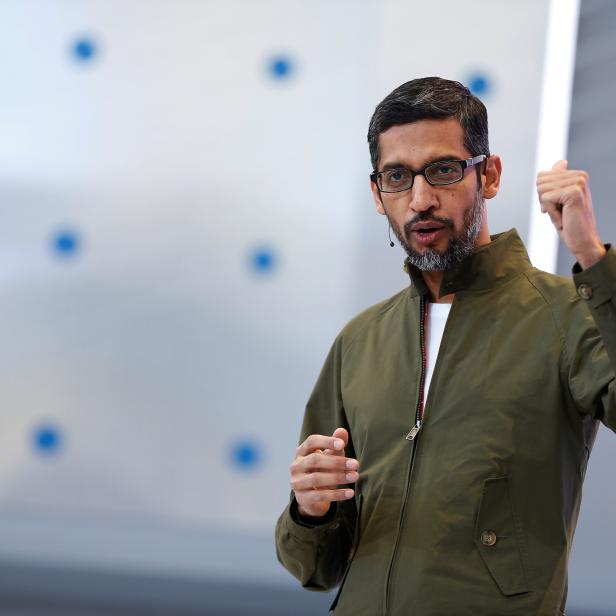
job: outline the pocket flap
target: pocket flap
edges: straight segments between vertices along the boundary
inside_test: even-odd
[[[523,534],[513,510],[509,493],[508,476],[491,478],[485,481],[476,522],[474,540],[475,544],[484,563],[503,595],[508,596],[529,592],[522,560]]]

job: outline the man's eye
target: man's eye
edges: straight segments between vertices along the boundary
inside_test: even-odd
[[[436,174],[440,175],[444,175],[446,176],[456,172],[455,168],[450,165],[439,165],[435,170]]]
[[[386,181],[392,183],[399,183],[405,181],[407,177],[407,173],[403,171],[399,170],[392,170],[386,174]]]

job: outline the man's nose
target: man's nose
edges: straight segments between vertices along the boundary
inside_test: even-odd
[[[408,206],[415,211],[420,212],[426,211],[434,207],[437,207],[437,202],[435,194],[434,187],[428,183],[424,176],[419,175],[415,177],[411,191],[411,200]]]

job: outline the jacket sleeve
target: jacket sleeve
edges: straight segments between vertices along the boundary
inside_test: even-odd
[[[577,263],[573,270],[573,279],[578,295],[575,323],[570,323],[566,334],[567,340],[566,350],[569,362],[569,388],[578,407],[583,413],[592,415],[616,433],[616,249],[607,245],[608,250],[606,254],[599,262],[583,271]],[[587,310],[582,304],[586,304]]]
[[[340,582],[350,557],[357,515],[357,508],[354,499],[333,503],[330,512],[322,524],[313,526],[302,524],[297,513],[297,504],[292,493],[290,502],[280,517],[276,526],[276,550],[278,559],[285,568],[298,579],[305,588],[316,590],[330,590]],[[351,434],[343,407],[340,381],[342,354],[342,339],[340,335],[330,351],[306,407],[299,442],[303,442],[310,434],[331,435],[337,427],[345,427],[349,432],[349,443],[345,451],[346,457],[355,457]]]

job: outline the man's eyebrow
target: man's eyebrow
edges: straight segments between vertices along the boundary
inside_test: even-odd
[[[447,154],[439,155],[438,157],[427,160],[421,168],[425,167],[426,165],[438,162],[460,160],[465,160],[464,156],[461,159],[459,154],[455,154],[445,153]],[[391,161],[382,166],[381,171],[389,170],[394,169],[410,169],[407,165],[399,161]]]

